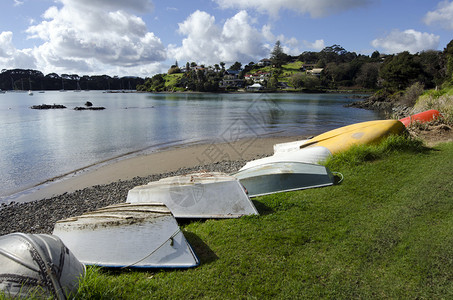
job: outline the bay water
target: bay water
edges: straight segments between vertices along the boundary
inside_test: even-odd
[[[75,171],[135,155],[145,154],[177,146],[201,143],[232,142],[244,138],[254,138],[274,136],[309,136],[347,125],[381,118],[377,112],[347,107],[344,105],[357,100],[346,94],[249,93],[214,94],[194,93],[165,93],[161,94],[90,91],[75,92],[71,91],[63,92],[54,91],[36,92],[31,97],[28,93],[10,92],[0,94],[0,202],[6,202],[15,194],[52,179],[70,174]],[[64,109],[35,110],[29,107],[41,104],[61,104],[68,108]],[[105,107],[105,110],[74,110],[75,107],[83,107],[88,100],[95,106]]]

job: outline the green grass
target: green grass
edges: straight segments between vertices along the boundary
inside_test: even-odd
[[[332,170],[343,167],[352,167],[368,162],[382,159],[399,152],[421,153],[427,150],[420,139],[408,137],[404,135],[391,135],[382,141],[377,145],[354,145],[347,151],[339,153],[334,156],[329,158],[324,164]]]
[[[334,186],[258,197],[253,200],[261,215],[233,219],[197,221],[183,225],[183,232],[201,260],[200,267],[186,270],[111,271],[107,269],[89,267],[76,299],[330,299],[453,299],[453,170],[451,162],[453,143],[441,144],[432,149],[425,148],[419,141],[391,137],[377,147],[351,149],[342,159],[326,162],[332,171],[340,171],[344,176],[344,182]]]
[[[302,67],[303,63],[299,61],[297,61],[295,62],[283,65],[282,66],[281,73],[279,77],[279,81],[284,82],[289,82],[289,80],[293,75],[298,73],[302,73],[303,72],[299,69]]]
[[[178,73],[174,74],[167,74],[164,76],[165,80],[165,87],[174,87],[179,81],[183,76],[185,74],[181,73]]]
[[[288,73],[288,72],[292,74],[297,73],[301,73],[301,70],[300,70],[304,62],[298,61],[295,62],[283,65],[282,66],[282,72],[284,73]]]

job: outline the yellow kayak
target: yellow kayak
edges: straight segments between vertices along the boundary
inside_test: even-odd
[[[400,134],[405,131],[405,127],[402,122],[395,120],[378,120],[376,121],[372,121],[357,123],[332,130],[319,135],[307,141],[300,146],[300,149],[316,146],[322,146],[328,149],[333,154],[347,150],[354,145],[363,145],[376,143],[385,137],[394,134]]]

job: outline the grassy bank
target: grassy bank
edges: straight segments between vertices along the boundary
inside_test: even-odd
[[[355,147],[346,153],[327,162],[328,167],[345,175],[342,184],[329,187],[277,194],[255,198],[254,202],[261,215],[236,219],[199,221],[182,224],[184,234],[201,260],[200,267],[186,270],[157,270],[139,271],[131,269],[112,270],[88,267],[86,276],[82,281],[76,299],[270,299],[355,299],[360,298],[389,299],[453,299],[453,190],[451,158],[453,154],[453,143],[441,144],[431,149],[425,148],[419,141],[400,138],[390,138],[377,147]]]
[[[187,270],[170,270],[138,272],[133,270],[110,271],[106,269],[89,268],[76,299],[146,299],[150,298],[173,299],[207,298],[211,299],[264,298],[333,298],[337,299],[370,298],[453,298],[453,190],[451,161],[453,144],[442,144],[433,149],[425,149],[416,143],[409,147],[402,145],[393,148],[392,143],[373,154],[351,164],[351,159],[337,160],[329,163],[333,170],[342,172],[345,179],[340,185],[330,187],[264,196],[253,200],[262,215],[237,219],[194,222],[183,225],[184,233],[203,263],[199,267]]]

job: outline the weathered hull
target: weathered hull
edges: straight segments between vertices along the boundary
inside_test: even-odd
[[[26,297],[32,295],[36,297],[55,297],[59,299],[63,299],[70,295],[74,296],[77,291],[78,287],[79,278],[85,275],[85,267],[63,243],[58,237],[50,235],[40,234],[33,234],[13,233],[0,237],[0,289],[7,295],[13,297]]]
[[[236,178],[226,174],[220,173],[212,172],[210,173],[196,173],[180,176],[165,178],[155,182],[150,182],[149,184],[135,187],[129,191],[126,202],[131,203],[164,203],[170,210],[176,218],[236,218],[245,215],[258,215],[258,212],[247,195],[244,189]]]
[[[280,162],[261,165],[237,172],[233,176],[237,177],[247,190],[250,197],[254,197],[264,195],[275,193],[320,187],[329,186],[334,184],[334,177],[328,168],[320,165],[294,162]]]
[[[184,236],[171,212],[162,204],[133,204],[126,203],[110,206],[76,217],[58,221],[55,226],[53,234],[61,238],[64,242],[84,264],[108,267],[162,268],[185,268],[194,267],[199,264],[199,260]]]

